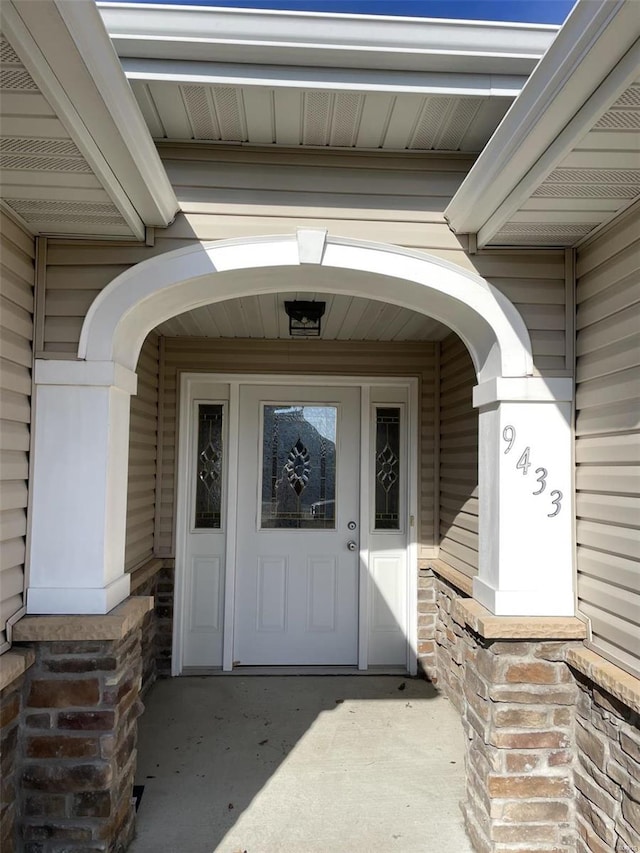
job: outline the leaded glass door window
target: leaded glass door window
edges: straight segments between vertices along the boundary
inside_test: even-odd
[[[197,407],[197,443],[195,464],[196,468],[196,490],[195,494],[194,529],[222,529],[223,477],[223,403],[200,403]]]
[[[279,405],[264,404],[263,408],[262,429],[262,473],[260,527],[297,530],[335,529],[336,505],[336,448],[338,411],[336,406],[291,404]]]
[[[400,529],[401,467],[401,407],[376,407],[375,412],[375,497],[374,530],[391,530],[396,531]]]

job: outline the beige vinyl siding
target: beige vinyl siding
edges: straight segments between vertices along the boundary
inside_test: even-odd
[[[640,215],[638,211],[625,217],[578,252],[577,264],[576,365],[576,499],[579,608],[591,620],[594,649],[640,676],[640,232]]]
[[[420,525],[419,530],[422,556],[434,556],[434,502],[433,498],[434,460],[434,359],[435,345],[431,343],[345,342],[222,340],[187,338],[165,338],[163,343],[164,353],[162,397],[162,435],[158,517],[158,556],[174,556],[178,389],[180,372],[307,374],[370,376],[417,376],[420,380],[420,445],[422,490],[420,496]]]
[[[498,287],[518,307],[531,333],[536,370],[550,374],[566,371],[564,252],[556,251],[467,253],[467,237],[452,234],[444,219],[443,210],[470,168],[471,160],[461,155],[427,155],[357,154],[326,152],[259,151],[200,145],[161,145],[161,153],[183,211],[169,228],[155,231],[155,245],[151,247],[135,244],[92,244],[60,240],[49,240],[44,339],[46,352],[75,353],[82,323],[90,302],[108,282],[130,265],[163,253],[201,241],[295,232],[299,226],[326,228],[332,235],[389,243],[421,250],[480,274]]]
[[[152,332],[143,343],[137,367],[138,386],[136,395],[131,398],[129,460],[125,563],[126,571],[132,570],[154,555],[157,441],[158,433],[159,337]]]
[[[27,510],[31,405],[31,373],[32,363],[34,266],[35,246],[33,237],[27,234],[4,214],[0,212],[1,253],[0,260],[0,547],[0,649],[6,643],[6,621],[21,609],[23,604],[25,547],[27,523]]]
[[[440,547],[439,558],[468,576],[476,575],[478,567],[478,412],[472,405],[472,390],[477,378],[467,348],[456,335],[450,334],[440,345]]]

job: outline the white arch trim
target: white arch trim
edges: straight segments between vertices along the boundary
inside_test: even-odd
[[[449,326],[465,343],[473,359],[479,383],[498,377],[524,377],[532,375],[533,364],[529,334],[520,315],[510,301],[486,280],[457,266],[427,254],[378,243],[327,236],[325,232],[302,231],[292,235],[244,238],[203,243],[166,253],[137,264],[113,280],[92,303],[82,327],[78,355],[86,361],[114,361],[134,371],[141,346],[150,330],[174,315],[219,301],[282,290],[284,286],[272,276],[260,278],[259,269],[306,265],[310,243],[320,247],[312,261],[328,269],[359,271],[366,274],[360,280],[350,276],[347,283],[337,275],[328,289],[334,293],[378,299],[423,313]],[[255,275],[235,274],[254,269]]]

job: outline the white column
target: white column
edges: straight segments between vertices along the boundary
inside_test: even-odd
[[[129,595],[130,579],[124,572],[130,396],[136,392],[136,374],[113,362],[37,360],[35,367],[35,431],[32,486],[32,504],[27,612],[33,614],[87,614],[106,613]]]
[[[481,384],[474,389],[474,406],[479,408],[479,468],[480,536],[479,573],[473,584],[473,596],[495,615],[534,616],[573,616],[575,612],[573,581],[572,433],[571,406],[573,383],[571,379],[497,378]]]

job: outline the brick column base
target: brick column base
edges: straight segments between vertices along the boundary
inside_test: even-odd
[[[141,625],[152,599],[130,599],[119,606],[120,614],[97,617],[66,617],[72,627],[66,629],[57,621],[65,617],[27,617],[20,629],[22,634],[63,634],[108,635],[100,639],[49,639],[32,644],[36,658],[27,675],[22,723],[22,753],[20,779],[21,833],[24,853],[52,853],[56,851],[102,853],[125,850],[133,835],[135,815],[132,794],[136,755],[137,719],[143,708],[138,698],[141,680]]]

